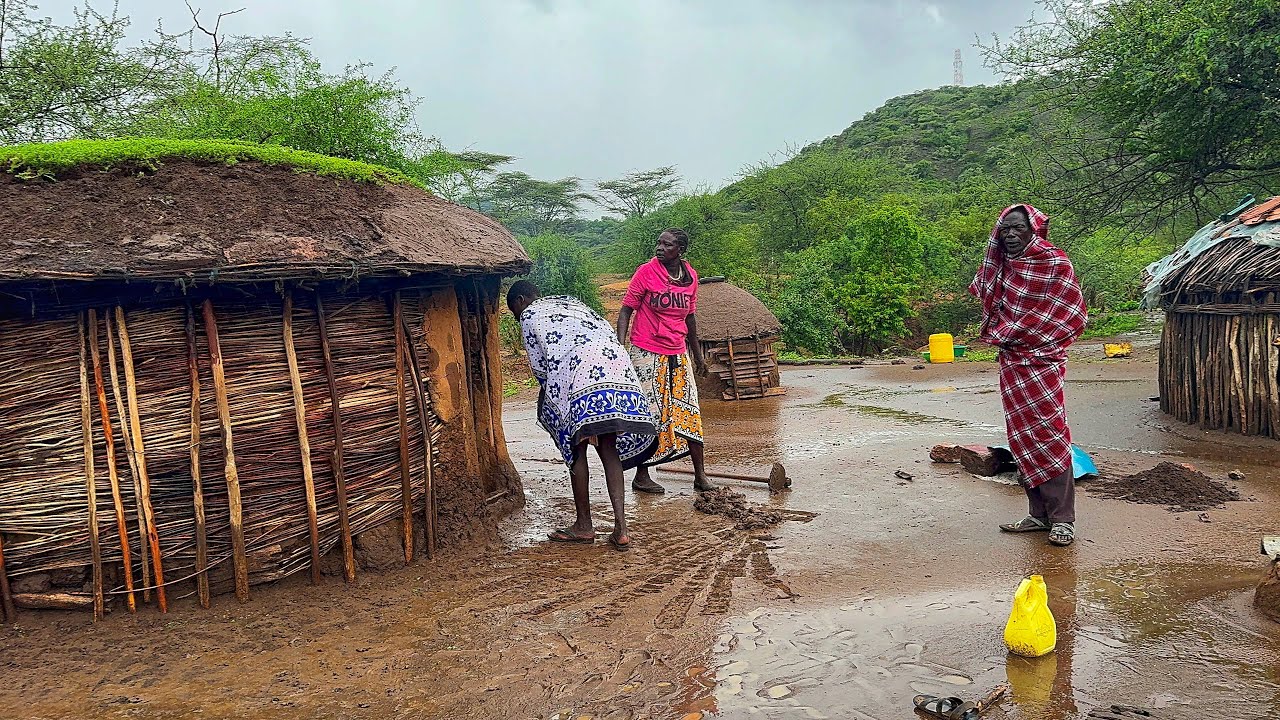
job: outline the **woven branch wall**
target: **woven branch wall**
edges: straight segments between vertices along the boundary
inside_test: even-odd
[[[40,572],[86,570],[107,597],[127,597],[126,576],[136,590],[156,584],[156,545],[170,597],[193,592],[203,568],[215,591],[231,587],[240,565],[249,584],[270,581],[310,567],[312,555],[308,504],[294,394],[284,338],[284,301],[279,296],[210,303],[211,316],[201,306],[127,310],[121,327],[115,307],[97,307],[92,326],[89,311],[45,320],[0,320],[0,537],[4,538],[1,572],[11,579]],[[292,330],[312,468],[319,555],[350,542],[349,537],[402,517],[406,501],[404,471],[409,479],[408,499],[416,519],[431,515],[427,446],[438,452],[438,429],[418,356],[429,350],[418,293],[406,291],[402,305],[407,341],[399,352],[391,294],[355,297],[328,291],[321,296],[342,425],[342,459],[349,530],[345,542],[340,520],[333,405],[313,291],[293,293]],[[225,375],[225,399],[234,451],[234,474],[227,465],[208,318],[213,318]],[[96,350],[118,478],[113,484],[95,369]],[[238,476],[244,553],[235,552],[231,474]],[[189,362],[193,346],[199,385],[199,442],[193,442],[193,386]],[[199,552],[195,506],[203,501],[205,552]],[[400,407],[404,407],[408,466],[402,466]],[[87,427],[92,459],[92,501],[85,447]],[[202,487],[197,494],[193,478],[193,443]],[[140,437],[146,453],[128,453]],[[126,546],[131,572],[124,572]],[[128,539],[121,543],[120,522]]]
[[[1267,312],[1266,308],[1276,306],[1273,292],[1271,296],[1249,306],[1200,302],[1173,307],[1167,314],[1161,341],[1159,384],[1162,410],[1185,422],[1197,423],[1206,428],[1233,430],[1244,434],[1267,436],[1280,439],[1280,312]]]

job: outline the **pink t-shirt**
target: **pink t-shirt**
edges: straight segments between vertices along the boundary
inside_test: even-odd
[[[686,286],[677,285],[671,282],[669,274],[657,257],[638,267],[630,282],[623,304],[635,310],[630,342],[639,348],[663,355],[676,355],[686,352],[687,317],[695,312],[698,282],[698,275],[687,262],[682,261],[692,283]]]

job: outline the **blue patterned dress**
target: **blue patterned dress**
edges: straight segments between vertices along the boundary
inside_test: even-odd
[[[585,442],[601,434],[616,433],[618,452],[625,470],[637,467],[653,454],[657,441],[648,397],[641,387],[637,373],[627,352],[618,341],[614,329],[604,318],[577,299],[566,296],[549,296],[533,301],[519,317],[523,341],[532,371],[540,384],[538,423],[552,435],[566,465],[572,465],[577,449]]]

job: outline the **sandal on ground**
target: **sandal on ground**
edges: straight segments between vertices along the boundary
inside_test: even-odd
[[[628,551],[631,546],[631,540],[629,535],[624,543],[621,541],[615,532],[609,536],[609,542],[617,551],[622,552]]]
[[[1053,523],[1048,539],[1050,544],[1057,546],[1063,547],[1071,545],[1074,540],[1074,527],[1072,523]]]
[[[979,717],[979,711],[977,705],[971,702],[967,702],[958,697],[943,697],[928,695],[917,695],[913,700],[913,705],[917,711],[941,720],[968,720]]]
[[[632,489],[637,492],[656,494],[664,494],[666,489],[651,478],[643,480],[634,479],[632,483]]]
[[[553,542],[587,544],[593,544],[595,540],[594,532],[590,535],[580,535],[575,533],[571,527],[561,528],[548,534],[549,540]]]
[[[1018,533],[1044,531],[1049,531],[1051,527],[1048,522],[1028,515],[1028,516],[1014,523],[1003,524],[999,526],[1002,531],[1013,533]]]

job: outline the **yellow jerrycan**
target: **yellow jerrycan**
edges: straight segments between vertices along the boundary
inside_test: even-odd
[[[942,333],[929,335],[929,350],[931,363],[950,363],[954,361],[954,342],[952,334]]]
[[[1005,629],[1004,639],[1009,651],[1016,655],[1033,658],[1053,652],[1056,647],[1056,624],[1047,602],[1047,588],[1042,576],[1033,575],[1022,580],[1015,593],[1010,616]]]

